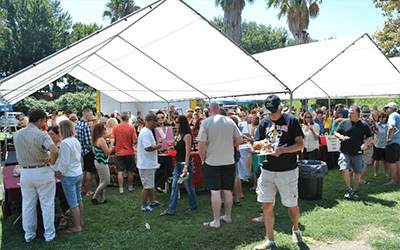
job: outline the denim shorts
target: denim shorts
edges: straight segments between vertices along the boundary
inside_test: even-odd
[[[345,154],[341,152],[339,157],[338,164],[340,168],[340,170],[345,170],[345,169],[349,170],[353,169],[354,172],[360,174],[362,173],[363,165],[363,155],[353,155],[355,156]]]
[[[82,179],[83,175],[82,174],[78,176],[64,176],[60,179],[66,198],[71,209],[77,207],[78,207],[80,201],[82,201],[81,191],[81,187]]]

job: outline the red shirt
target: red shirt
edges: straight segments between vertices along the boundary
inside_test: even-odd
[[[112,137],[113,135],[115,139],[115,145],[116,155],[121,156],[129,155],[133,155],[135,153],[133,149],[133,140],[137,139],[136,129],[132,126],[128,124],[118,124],[113,127]]]

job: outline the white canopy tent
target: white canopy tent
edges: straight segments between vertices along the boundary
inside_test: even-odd
[[[160,0],[150,5],[50,56],[20,71],[1,81],[0,99],[12,104],[24,98],[67,73],[82,81],[119,102],[170,102],[198,97],[207,99],[236,96],[249,96],[270,93],[288,93],[289,89],[269,72],[266,68],[224,35],[193,9],[180,0]]]
[[[397,69],[392,62],[379,50],[368,34],[346,37],[273,50],[252,55],[262,64],[267,68],[287,86],[292,92],[294,99],[327,98],[364,97],[400,95],[400,68],[398,63]]]

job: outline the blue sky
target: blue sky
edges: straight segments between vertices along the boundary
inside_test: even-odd
[[[310,21],[308,32],[313,39],[322,40],[332,37],[336,38],[353,35],[367,33],[371,35],[379,28],[381,28],[385,20],[380,9],[376,9],[372,0],[324,0],[320,6],[320,14],[317,18]],[[102,14],[105,9],[105,5],[110,0],[61,0],[62,7],[72,16],[74,22],[92,23],[95,22],[106,26],[111,22],[108,20],[102,20]],[[277,18],[278,10],[274,9],[266,9],[266,4],[265,0],[257,0],[252,4],[247,4],[242,14],[242,18],[249,22],[252,21],[266,25],[270,25],[274,28],[282,27],[288,29],[285,16],[279,21]],[[223,16],[223,12],[220,7],[216,8],[213,0],[186,0],[185,2],[209,20],[216,16]],[[137,6],[144,7],[154,2],[154,0],[135,0]]]

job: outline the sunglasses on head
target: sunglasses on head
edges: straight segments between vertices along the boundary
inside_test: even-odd
[[[308,118],[312,118],[309,116],[305,116],[306,120]]]

